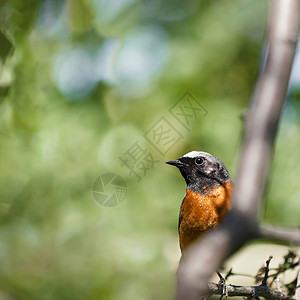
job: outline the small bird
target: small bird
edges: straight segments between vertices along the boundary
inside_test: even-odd
[[[233,186],[228,172],[224,164],[221,160],[206,152],[198,151],[192,151],[175,160],[166,161],[166,163],[177,167],[186,181],[187,186],[186,190],[186,194],[182,202],[180,209],[178,228],[180,246],[182,253],[199,237],[209,230],[218,226],[225,216],[230,207],[230,202]]]

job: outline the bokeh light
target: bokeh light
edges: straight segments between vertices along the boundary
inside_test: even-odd
[[[89,53],[88,49],[81,48],[79,49],[73,49],[59,55],[55,63],[55,73],[54,75],[57,82],[57,85],[61,92],[71,99],[81,99],[85,97],[90,94],[95,87],[97,82],[97,78],[95,73],[93,56]]]

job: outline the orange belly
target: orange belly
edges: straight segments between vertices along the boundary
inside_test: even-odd
[[[225,216],[226,212],[230,209],[230,201],[232,190],[232,182],[228,181],[223,185],[208,189],[203,193],[196,192],[188,189],[180,210],[179,225],[179,235],[180,247],[183,252],[192,242],[207,231],[217,226]]]

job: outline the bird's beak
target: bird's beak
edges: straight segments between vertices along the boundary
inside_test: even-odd
[[[172,160],[166,161],[167,164],[172,165],[178,167],[183,167],[184,166],[184,162],[183,164],[180,160],[176,159],[178,160]]]

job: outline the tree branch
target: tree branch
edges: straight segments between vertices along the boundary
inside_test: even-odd
[[[259,237],[263,239],[268,240],[284,243],[295,245],[300,244],[300,230],[298,230],[287,228],[276,227],[264,226],[260,226],[259,229],[258,233]]]
[[[256,296],[258,297],[260,296],[265,298],[266,299],[293,299],[293,297],[284,294],[280,292],[278,292],[268,288],[268,287],[263,285],[257,286],[243,286],[227,285],[226,287],[228,294],[229,297],[233,296],[237,296],[250,297],[252,298]],[[215,294],[216,295],[222,295],[223,288],[222,285],[210,282],[208,284],[209,295]]]
[[[248,241],[258,236],[260,231],[257,225],[257,217],[265,184],[278,124],[287,89],[291,69],[295,53],[295,49],[298,33],[298,22],[299,0],[273,0],[269,28],[268,50],[266,63],[257,83],[249,116],[246,121],[245,138],[239,165],[236,185],[232,201],[232,209],[227,215],[224,221],[216,230],[211,231],[189,248],[180,263],[177,275],[178,282],[176,296],[176,300],[195,300],[207,293],[207,283],[212,274],[217,270],[226,258],[240,248]]]

